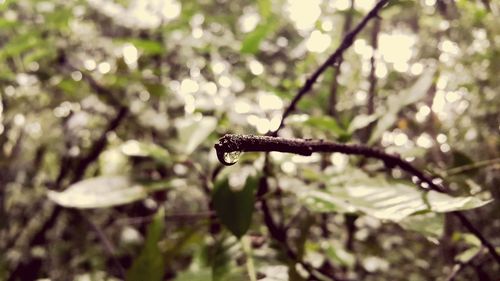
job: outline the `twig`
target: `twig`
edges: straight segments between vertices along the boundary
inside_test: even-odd
[[[476,169],[486,166],[490,166],[491,165],[495,167],[497,164],[499,168],[500,166],[500,158],[493,158],[495,159],[490,159],[476,162],[471,164],[461,166],[449,169],[442,173],[446,176],[452,176]]]
[[[265,223],[272,238],[279,243],[279,244],[290,259],[301,264],[312,277],[317,278],[313,280],[322,280],[325,278],[323,275],[329,276],[330,279],[336,281],[340,279],[332,274],[324,274],[314,267],[301,259],[290,246],[287,240],[287,233],[286,228],[278,227],[278,224],[274,220],[272,216],[271,211],[268,205],[266,200],[261,200],[261,207]],[[257,196],[261,196],[267,193],[269,188],[268,185],[267,178],[268,177],[264,176],[260,178],[259,186],[259,190]]]
[[[203,219],[209,218],[216,213],[213,211],[201,211],[203,212],[191,213],[181,213],[165,215],[164,220],[168,222],[176,222],[185,223],[188,221]],[[117,224],[138,224],[147,223],[152,221],[154,217],[152,216],[144,216],[140,217],[135,217],[119,219],[114,222]]]
[[[97,235],[103,246],[106,252],[113,262],[119,273],[121,278],[125,278],[125,272],[126,272],[124,268],[118,259],[117,260],[115,247],[113,244],[108,238],[102,229],[91,220],[84,215],[83,212],[79,211],[78,213],[89,225],[94,231]]]
[[[128,108],[122,105],[118,110],[116,117],[112,119],[105,130],[98,139],[94,142],[87,155],[79,161],[74,171],[74,176],[72,180],[73,183],[81,180],[88,166],[95,161],[104,149],[107,143],[107,134],[115,130],[118,126],[124,120],[128,113]]]
[[[426,175],[420,170],[415,167],[409,162],[403,159],[399,155],[389,154],[379,149],[353,144],[349,145],[323,140],[299,139],[288,139],[277,137],[246,135],[235,135],[229,134],[222,137],[215,146],[216,152],[220,162],[226,165],[230,165],[235,164],[226,162],[224,158],[225,154],[237,151],[242,152],[246,151],[259,152],[269,152],[274,151],[298,154],[300,155],[309,156],[314,152],[337,152],[349,155],[357,155],[382,160],[388,168],[398,167],[404,171],[418,178],[421,183],[425,183],[429,189],[442,193],[447,193],[447,188],[434,182],[431,177]],[[496,252],[495,248],[482,234],[466,217],[463,213],[456,211],[451,213],[458,218],[463,226],[476,236],[488,250],[500,266],[500,255]]]
[[[398,156],[399,155],[388,154],[381,150],[374,148],[358,145],[350,144],[344,144],[323,140],[301,139],[294,138],[290,139],[278,137],[227,134],[220,139],[218,143],[214,145],[219,160],[222,164],[229,165],[235,164],[226,161],[224,155],[235,151],[244,152],[269,152],[273,151],[297,154],[305,156],[309,156],[314,152],[337,152],[350,155],[358,155],[382,160],[389,167],[393,167],[397,166],[406,171],[414,175],[437,191],[444,192],[444,188],[433,183],[431,178],[425,175],[411,164]]]
[[[372,9],[354,29],[345,36],[342,42],[335,52],[307,79],[305,83],[292,100],[290,104],[283,113],[281,121],[278,129],[270,134],[276,136],[279,130],[284,127],[285,123],[285,119],[295,110],[296,106],[299,101],[305,94],[311,90],[314,84],[322,73],[330,66],[336,64],[343,54],[353,43],[355,38],[361,31],[366,25],[371,18],[377,17],[378,13],[390,0],[380,0]]]
[[[340,56],[337,63],[334,66],[333,76],[332,81],[330,88],[329,102],[328,107],[328,114],[333,117],[336,117],[337,114],[336,107],[338,91],[338,85],[339,87],[338,78],[341,73],[341,67],[343,60],[342,56]],[[352,23],[353,15],[355,11],[354,6],[356,0],[350,0],[350,10],[346,13],[342,36],[344,36],[350,31]]]
[[[370,63],[371,67],[370,69],[369,80],[370,84],[368,92],[368,101],[367,106],[368,110],[368,114],[374,114],[374,102],[376,93],[377,79],[375,74],[376,70],[376,62],[375,58],[378,45],[378,36],[380,29],[381,22],[380,18],[375,18],[373,24],[373,28],[371,36],[371,41],[373,53],[370,59]]]

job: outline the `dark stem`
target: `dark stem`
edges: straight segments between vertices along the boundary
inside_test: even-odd
[[[337,281],[342,280],[336,276],[332,273],[326,274],[315,268],[308,263],[302,260],[298,255],[292,248],[290,244],[287,240],[287,229],[279,226],[277,222],[273,219],[272,213],[266,200],[261,200],[261,207],[265,224],[272,238],[279,243],[280,246],[288,257],[290,259],[295,262],[299,263],[303,266],[313,279],[311,280],[323,280],[327,276],[332,280]],[[259,186],[259,190],[257,196],[260,197],[267,193],[269,191],[269,187],[267,179],[267,175],[260,178]]]
[[[361,31],[366,25],[371,18],[377,17],[378,13],[390,0],[380,0],[372,9],[354,29],[345,36],[342,42],[335,52],[307,79],[304,85],[300,89],[289,105],[285,110],[282,116],[281,122],[277,130],[271,133],[271,135],[276,136],[279,130],[284,127],[285,123],[285,119],[295,110],[296,106],[299,101],[305,94],[311,90],[314,84],[322,73],[329,67],[335,65],[342,56],[345,51],[353,44],[355,38]]]
[[[415,167],[409,162],[403,159],[399,155],[393,154],[389,154],[379,149],[353,144],[342,144],[330,141],[323,140],[301,139],[289,139],[277,137],[246,135],[239,135],[227,134],[220,139],[218,143],[214,145],[218,157],[220,162],[226,165],[230,165],[235,164],[226,162],[224,158],[224,154],[236,151],[246,152],[269,152],[273,151],[291,153],[308,156],[315,152],[336,152],[349,155],[357,155],[382,160],[388,168],[398,167],[409,174],[418,178],[421,184],[426,184],[429,189],[442,193],[447,193],[447,188],[434,182],[431,177]],[[488,250],[500,266],[500,255],[496,252],[495,248],[482,234],[466,217],[463,213],[456,211],[452,212],[459,220],[463,226],[477,237]]]
[[[333,117],[337,116],[336,106],[337,102],[338,90],[339,86],[338,79],[341,73],[341,66],[343,62],[342,56],[338,59],[338,63],[334,67],[332,81],[330,88],[329,102],[328,107],[328,114]],[[342,36],[344,36],[350,31],[352,23],[353,15],[355,11],[354,6],[356,0],[350,0],[350,8],[348,13],[346,13]]]
[[[417,177],[422,183],[426,183],[430,189],[443,193],[445,192],[445,188],[434,183],[431,177],[428,176],[398,155],[394,154],[388,154],[382,150],[365,146],[353,144],[345,144],[324,140],[303,139],[293,138],[290,139],[286,138],[265,136],[245,135],[226,134],[214,145],[219,161],[225,165],[230,165],[235,164],[226,162],[224,158],[225,154],[237,151],[242,152],[283,152],[309,156],[314,152],[337,152],[349,155],[357,155],[382,160],[387,167],[392,168],[396,166],[409,173]]]
[[[72,183],[76,182],[82,179],[87,169],[91,164],[95,162],[101,153],[105,148],[107,144],[107,137],[108,133],[113,132],[123,121],[126,117],[129,111],[127,107],[121,106],[118,110],[116,115],[110,122],[105,130],[100,136],[93,144],[90,149],[87,155],[80,160],[74,171]]]
[[[102,229],[89,218],[85,216],[82,212],[78,212],[78,213],[83,220],[87,221],[87,222],[94,232],[96,233],[98,238],[101,242],[107,254],[113,262],[115,266],[118,271],[121,278],[124,278],[126,275],[126,270],[121,264],[116,255],[116,249],[114,245],[111,241],[106,235]]]
[[[368,110],[368,114],[374,114],[375,104],[376,89],[377,83],[377,78],[375,74],[376,70],[376,53],[378,46],[378,35],[380,31],[381,19],[376,17],[373,22],[373,28],[371,36],[371,42],[373,50],[373,54],[370,60],[370,65],[371,65],[369,77],[369,82],[370,84],[368,94],[368,105],[367,103]]]

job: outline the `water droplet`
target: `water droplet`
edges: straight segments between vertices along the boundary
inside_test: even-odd
[[[241,154],[241,151],[231,151],[233,152],[228,152],[224,153],[223,159],[224,158],[225,165],[231,165],[235,164],[238,160]]]

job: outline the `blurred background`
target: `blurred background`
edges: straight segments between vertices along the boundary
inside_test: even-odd
[[[258,188],[254,179],[263,173],[264,153],[244,153],[231,168],[221,168],[212,145],[225,133],[263,135],[278,128],[284,110],[308,77],[337,48],[348,31],[355,27],[375,4],[376,0],[213,0],[192,1],[166,0],[0,0],[0,280],[315,280],[305,266],[357,280],[498,280],[500,268],[473,237],[444,212],[486,206],[467,212],[474,224],[495,244],[500,246],[499,202],[499,193],[500,67],[500,4],[496,1],[434,0],[392,1],[360,33],[341,61],[327,70],[288,119],[279,136],[324,139],[375,146],[400,155],[418,167],[444,179],[455,197],[431,199],[445,208],[430,212],[419,202],[421,195],[402,170],[387,171],[381,163],[334,153],[305,157],[271,152],[268,202],[275,220],[288,229],[286,238],[296,255],[294,260],[269,232],[257,204],[253,214],[255,196],[213,198],[213,190]],[[467,263],[456,277],[452,275],[459,263]],[[389,195],[375,198],[374,193]]]

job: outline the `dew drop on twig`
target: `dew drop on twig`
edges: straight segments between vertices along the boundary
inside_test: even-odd
[[[230,152],[225,152],[223,156],[225,164],[226,165],[232,165],[236,163],[237,163],[242,152],[240,151],[234,151]]]

